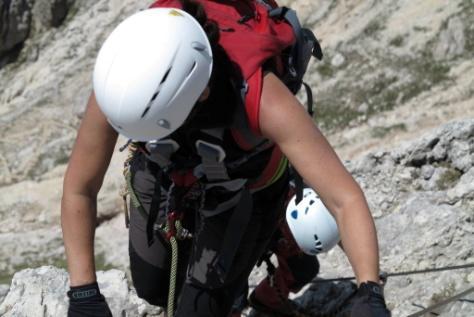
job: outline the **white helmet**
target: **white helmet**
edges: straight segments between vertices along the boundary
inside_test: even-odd
[[[139,12],[129,17],[117,26],[105,41],[99,52],[95,65],[93,79],[94,92],[99,106],[112,126],[120,133],[131,139],[139,141],[148,141],[165,137],[181,126],[208,83],[212,68],[212,51],[207,35],[198,22],[190,15],[182,10],[169,8],[154,8]]]
[[[290,229],[298,245],[302,251],[308,254],[313,255],[323,252],[327,252],[337,244],[340,239],[337,225],[334,218],[322,202],[316,193],[311,188],[304,188],[302,200],[296,206],[296,195],[291,199],[287,207],[286,214],[286,219]]]

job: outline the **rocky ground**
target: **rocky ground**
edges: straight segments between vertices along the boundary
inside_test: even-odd
[[[473,263],[474,169],[474,93],[474,1],[468,0],[443,2],[398,0],[394,1],[284,1],[297,9],[306,25],[312,28],[320,38],[325,54],[324,62],[311,63],[307,79],[314,89],[316,103],[316,120],[350,170],[365,190],[378,226],[383,270],[391,272]],[[0,48],[0,229],[0,316],[60,316],[67,282],[65,273],[55,268],[20,271],[47,264],[64,268],[64,257],[59,220],[62,177],[91,84],[91,71],[96,53],[105,36],[124,17],[144,7],[144,2],[108,0],[93,1],[11,0],[0,5],[1,22],[8,18],[10,28],[0,23],[2,41]],[[474,285],[473,269],[431,274],[390,278],[386,288],[387,300],[395,316],[405,316],[438,301]],[[96,239],[99,269],[117,268],[127,272],[127,232],[124,228],[121,201],[118,192],[122,184],[121,167],[125,153],[116,152],[99,200],[100,221]],[[117,286],[104,286],[106,294],[120,299],[113,308],[116,313],[126,310],[129,316],[143,316],[154,311],[139,301],[128,288],[126,274],[115,271],[105,271],[103,281],[117,280]],[[315,283],[294,296],[312,310],[328,311],[349,286],[336,284],[326,288]],[[350,267],[340,251],[335,250],[321,257],[321,277],[351,276]],[[474,316],[473,294],[463,300],[442,308],[438,313],[442,316]],[[261,269],[252,275],[252,284],[265,275]],[[29,307],[41,307],[44,315],[35,315]],[[325,301],[329,293],[333,298],[332,302]],[[29,299],[19,294],[32,294]],[[19,271],[14,279],[11,283],[12,274]]]

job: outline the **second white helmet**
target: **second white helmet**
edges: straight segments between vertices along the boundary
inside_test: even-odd
[[[131,139],[139,141],[148,141],[165,137],[181,126],[188,116],[199,97],[207,85],[212,71],[212,55],[211,46],[204,30],[192,16],[182,10],[169,8],[154,8],[141,11],[129,17],[119,24],[107,38],[100,50],[94,67],[93,84],[97,103],[113,127],[120,133]]]
[[[337,225],[334,218],[320,199],[316,192],[309,188],[304,188],[302,200],[296,205],[296,195],[291,199],[287,207],[286,214],[286,219],[289,227],[298,245],[302,251],[308,254],[313,255],[323,252],[327,252],[337,244],[340,239]]]

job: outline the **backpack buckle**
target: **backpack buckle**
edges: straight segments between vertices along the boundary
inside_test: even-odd
[[[160,168],[165,169],[171,165],[172,163],[170,159],[172,154],[176,152],[180,148],[179,144],[175,141],[171,139],[160,140],[148,141],[145,145],[147,152],[147,158],[154,162],[160,166]]]
[[[197,152],[201,158],[202,162],[200,166],[202,170],[202,173],[206,176],[209,181],[226,180],[230,179],[228,175],[224,160],[226,156],[225,152],[221,146],[207,142],[202,140],[198,140],[195,145],[196,145]]]

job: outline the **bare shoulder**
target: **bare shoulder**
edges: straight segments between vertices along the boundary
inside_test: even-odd
[[[114,147],[117,137],[117,133],[108,122],[105,116],[100,109],[94,94],[92,93],[89,99],[83,119],[80,126],[76,141],[75,147],[79,146],[83,146],[89,149],[94,148],[97,150],[108,150],[110,146]]]
[[[314,134],[317,130],[315,124],[297,99],[292,93],[276,75],[272,73],[267,73],[264,78],[264,82],[262,90],[259,118],[259,123],[262,134],[278,143],[282,142],[287,139],[293,136],[301,135],[302,130],[311,130]]]

